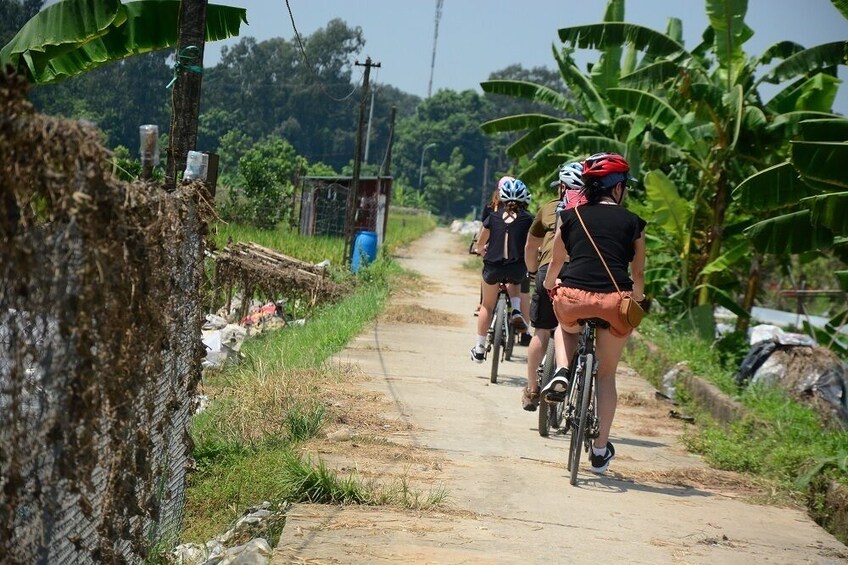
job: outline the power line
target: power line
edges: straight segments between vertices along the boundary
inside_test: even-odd
[[[292,26],[300,51],[303,55],[304,61],[309,71],[315,78],[322,92],[330,99],[337,102],[342,102],[348,99],[354,94],[358,87],[356,84],[354,86],[350,93],[341,99],[333,97],[324,88],[320,81],[320,77],[314,71],[308,59],[299,33],[297,29],[292,11],[290,5],[289,0],[285,0],[286,5],[290,18]]]

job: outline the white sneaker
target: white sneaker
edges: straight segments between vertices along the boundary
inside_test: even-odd
[[[486,358],[486,350],[477,345],[473,346],[471,349],[471,359],[479,364],[484,362]]]

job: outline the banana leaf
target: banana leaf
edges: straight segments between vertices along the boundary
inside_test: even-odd
[[[554,48],[553,53],[562,77],[573,94],[583,103],[581,111],[586,117],[590,117],[595,122],[601,124],[609,124],[611,118],[607,107],[607,103],[595,87],[591,80],[580,71],[569,57],[562,54]]]
[[[722,273],[727,271],[743,259],[749,258],[751,254],[750,249],[750,243],[747,241],[743,241],[722,254],[714,260],[709,263],[702,269],[698,275],[699,277],[705,275],[715,273]]]
[[[708,288],[710,291],[714,302],[727,309],[738,316],[744,318],[749,318],[750,314],[738,305],[732,296],[728,292],[724,290],[709,284],[697,285],[693,290],[696,292],[703,288]],[[706,307],[711,305],[702,305]]]
[[[499,94],[523,99],[528,101],[546,104],[559,109],[567,109],[570,103],[568,99],[560,93],[552,89],[540,85],[525,81],[513,80],[491,80],[481,82],[480,85],[483,92],[491,94]]]
[[[533,129],[513,143],[509,145],[506,151],[509,156],[517,158],[527,154],[535,150],[541,145],[563,134],[575,129],[573,126],[561,123],[555,123],[551,124],[547,124],[539,128]]]
[[[559,29],[558,34],[562,42],[584,49],[605,49],[631,43],[638,49],[654,57],[673,57],[688,58],[688,54],[682,45],[664,34],[646,27],[625,23],[604,23],[576,26]]]
[[[813,224],[810,210],[803,210],[786,214],[758,222],[745,230],[745,234],[750,237],[756,249],[762,253],[793,254],[830,247],[834,241],[834,233],[821,224]]]
[[[133,55],[176,46],[178,41],[179,0],[143,0],[122,4],[115,0],[75,0],[59,2],[44,9],[28,21],[13,39],[0,50],[0,62],[12,64],[16,68],[24,70],[30,81],[41,84],[60,80]],[[247,23],[245,9],[209,4],[207,12],[205,41],[214,41],[238,35],[241,23]]]
[[[763,170],[747,178],[733,190],[732,197],[746,210],[761,212],[775,210],[796,204],[802,198],[816,194],[808,185],[801,180],[798,173],[792,163],[788,161]]]
[[[756,62],[756,66],[769,65],[774,58],[784,60],[797,53],[804,51],[805,49],[802,45],[791,41],[782,41],[777,43],[776,43],[766,49]]]
[[[614,87],[618,86],[618,82],[621,74],[621,58],[623,51],[622,44],[607,47],[602,51],[597,63],[593,65],[590,73],[592,82],[600,92],[604,92],[608,88]],[[610,0],[607,5],[604,18],[604,22],[622,22],[624,19],[624,0]]]
[[[690,203],[679,195],[676,185],[662,172],[658,170],[652,170],[645,175],[644,184],[648,201],[654,213],[651,224],[659,226],[672,235],[677,245],[681,247],[688,236],[688,226],[692,211]]]
[[[848,0],[831,0],[831,2],[842,15],[848,20]]]
[[[670,139],[685,149],[696,149],[696,144],[679,114],[666,102],[660,98],[650,93],[632,89],[620,88],[607,90],[607,96],[613,104],[625,110],[648,118],[653,126],[661,130]]]
[[[716,55],[719,66],[718,75],[725,74],[726,78],[725,90],[729,91],[736,82],[739,75],[736,71],[745,64],[745,55],[742,49],[742,45],[753,36],[753,31],[745,24],[744,19],[747,9],[747,1],[733,0],[706,0],[706,11],[711,27],[714,31],[713,51]]]
[[[792,54],[760,78],[756,84],[763,82],[777,84],[788,79],[806,75],[832,66],[848,64],[848,41],[838,41],[819,45]]]
[[[810,179],[842,189],[848,189],[848,176],[845,172],[845,167],[848,162],[848,143],[794,141],[791,145],[791,159],[794,165],[805,179]]]
[[[822,224],[838,235],[848,235],[848,191],[815,196],[803,199],[802,204],[808,205],[812,212],[812,222]]]
[[[484,133],[495,133],[516,131],[536,128],[547,124],[556,123],[560,123],[561,119],[556,117],[542,114],[521,114],[491,120],[484,123],[480,126]]]
[[[642,90],[654,90],[670,79],[679,77],[681,73],[681,66],[676,62],[663,60],[640,68],[631,73],[621,77],[620,82],[621,86]]]
[[[835,142],[848,141],[848,119],[842,118],[834,119],[816,119],[806,120],[799,123],[800,132],[802,137],[805,141],[830,141]]]

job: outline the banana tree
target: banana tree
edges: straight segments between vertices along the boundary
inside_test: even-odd
[[[783,256],[814,251],[831,250],[841,257],[848,257],[848,179],[844,171],[844,164],[848,158],[848,118],[804,120],[799,125],[799,138],[791,142],[789,155],[785,161],[751,175],[734,190],[732,196],[739,205],[764,218],[750,226],[745,232],[758,252]],[[807,329],[822,341],[833,344],[839,327],[848,322],[848,309],[844,309],[834,315],[823,330]],[[833,274],[844,290],[848,291],[848,271],[838,271]]]
[[[688,52],[679,39],[680,23],[672,19],[668,34],[617,21],[559,29],[559,36],[568,48],[595,48],[608,57],[613,49],[624,47],[627,55],[618,80],[600,82],[594,74],[586,79],[598,95],[595,101],[606,104],[605,111],[595,108],[583,113],[586,123],[572,123],[547,117],[511,117],[483,125],[491,130],[524,124],[531,130],[525,137],[528,147],[536,143],[537,155],[547,148],[538,141],[550,139],[558,128],[573,134],[578,128],[594,129],[607,136],[608,150],[615,150],[616,143],[638,144],[643,169],[665,171],[681,196],[692,204],[680,263],[678,287],[690,289],[692,301],[705,305],[716,301],[716,283],[732,266],[745,266],[748,254],[738,253],[735,238],[723,254],[726,237],[732,226],[738,227],[749,219],[745,210],[735,209],[729,196],[731,188],[752,173],[784,159],[787,141],[797,132],[798,122],[806,118],[828,116],[837,84],[832,79],[836,66],[845,63],[845,44],[820,46],[809,50],[785,42],[768,49],[761,58],[748,59],[741,46],[753,33],[744,23],[746,1],[707,0],[706,8],[710,23],[699,46]],[[777,58],[783,61],[765,77],[779,83],[794,79],[768,103],[763,103],[755,78],[759,67]],[[624,132],[609,127],[605,114],[631,126]]]
[[[30,19],[10,42],[0,49],[0,68],[8,65],[25,74],[31,82],[41,84],[57,81],[133,55],[177,46],[180,0],[144,0],[122,3],[118,0],[65,0],[49,6]],[[238,35],[241,23],[246,23],[246,9],[210,4],[207,11],[205,41],[215,41]]]

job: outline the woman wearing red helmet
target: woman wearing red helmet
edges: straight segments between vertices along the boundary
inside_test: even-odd
[[[600,153],[585,159],[583,166],[582,179],[585,186],[586,204],[562,212],[559,230],[554,240],[553,255],[544,283],[545,288],[552,290],[554,310],[566,337],[567,358],[571,359],[576,349],[580,319],[601,318],[609,323],[609,328],[597,330],[598,380],[598,407],[600,422],[600,434],[594,441],[590,470],[596,473],[605,473],[615,453],[613,445],[608,441],[617,401],[615,374],[625,344],[632,330],[619,316],[621,296],[615,286],[640,301],[644,299],[645,231],[646,221],[621,206],[631,178],[627,161],[619,154]],[[547,401],[562,401],[567,385],[567,376],[553,379],[541,393]],[[560,280],[557,276],[567,257],[571,258]],[[602,254],[609,273],[597,254]]]

